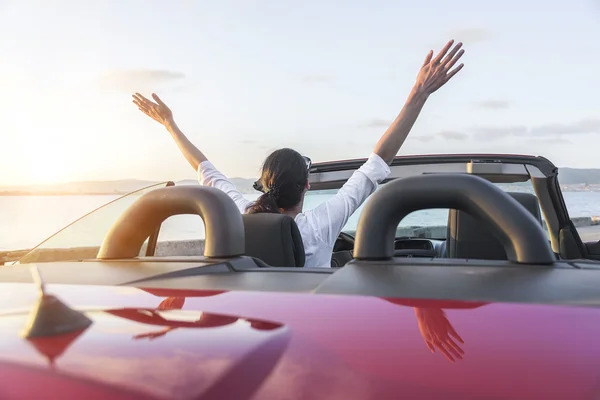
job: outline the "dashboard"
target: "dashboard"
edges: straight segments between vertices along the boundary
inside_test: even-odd
[[[442,248],[445,241],[432,239],[418,238],[402,238],[400,239],[396,239],[394,248],[396,249],[394,255],[397,257],[424,257],[431,258],[440,257]]]
[[[394,246],[395,250],[394,257],[410,257],[431,258],[444,257],[445,251],[445,240],[418,238],[396,238]],[[333,250],[332,267],[341,267],[351,260],[354,247],[354,237],[347,233],[342,232],[338,238]]]

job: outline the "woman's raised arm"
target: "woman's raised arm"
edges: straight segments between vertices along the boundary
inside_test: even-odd
[[[141,111],[164,126],[168,130],[181,152],[192,167],[196,172],[201,163],[207,160],[206,156],[187,138],[174,121],[173,114],[169,107],[155,94],[151,95],[156,102],[151,101],[139,93],[133,94],[133,102],[138,108]]]
[[[464,53],[461,43],[456,44],[448,54],[448,51],[455,41],[451,40],[446,45],[434,59],[433,50],[429,52],[419,72],[414,86],[403,108],[375,146],[374,153],[378,155],[387,163],[391,163],[410,132],[426,101],[430,95],[441,87],[453,77],[463,67],[462,63],[452,70],[452,68]]]
[[[239,191],[227,178],[210,163],[205,155],[187,138],[174,121],[173,114],[169,107],[155,94],[151,94],[155,102],[146,98],[138,93],[133,94],[133,103],[144,113],[161,124],[168,130],[185,158],[192,167],[197,173],[199,183],[204,186],[214,187],[226,193],[237,205],[240,212],[244,213],[251,203]]]

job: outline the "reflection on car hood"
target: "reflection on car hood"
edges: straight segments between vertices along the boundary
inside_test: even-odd
[[[600,371],[600,310],[594,308],[382,299],[378,298],[300,294],[151,290],[117,287],[48,285],[47,291],[69,305],[85,311],[94,323],[82,330],[58,336],[28,340],[19,335],[28,317],[28,310],[37,299],[35,286],[27,284],[0,284],[0,398],[37,398],[51,392],[60,398],[113,398],[292,399],[483,398],[573,399],[598,398]]]

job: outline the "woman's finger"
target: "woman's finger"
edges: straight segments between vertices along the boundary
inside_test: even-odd
[[[456,343],[451,339],[449,337],[446,342],[448,346],[449,347],[453,348],[455,351],[461,354],[463,354],[465,353],[463,349]]]
[[[461,354],[452,346],[447,342],[444,342],[440,345],[445,348],[448,353],[451,354],[452,358],[462,360],[463,358]]]
[[[433,50],[430,50],[427,55],[422,66],[423,67],[428,64],[431,60],[433,56]]]
[[[434,63],[439,63],[441,59],[442,59],[454,42],[454,40],[450,40],[440,52],[433,60]]]
[[[449,334],[459,341],[459,342],[464,344],[464,340],[458,334],[450,324],[448,324],[447,330]]]
[[[444,81],[445,82],[449,81],[451,78],[463,68],[464,64],[461,63],[460,65],[453,70],[448,73],[445,78]]]
[[[433,354],[435,352],[435,348],[431,342],[427,340],[425,340],[425,343],[426,345]]]
[[[136,92],[134,95],[134,97],[138,99],[139,101],[148,105],[156,104],[150,100],[146,98],[142,95],[141,94]]]
[[[152,98],[156,101],[158,105],[165,107],[167,107],[165,103],[161,100],[157,94],[153,93],[152,96]]]
[[[446,71],[450,70],[462,56],[464,54],[464,50],[462,50],[451,59],[445,66]]]
[[[145,112],[149,112],[150,111],[150,107],[138,101],[134,100],[133,103],[139,108]]]
[[[462,46],[462,42],[458,42],[453,48],[440,63],[442,66],[446,65],[456,54],[460,49]]]
[[[451,353],[447,351],[449,350],[446,350],[441,342],[437,342],[436,345],[436,346],[444,355],[449,361],[453,362],[455,361],[454,358]]]

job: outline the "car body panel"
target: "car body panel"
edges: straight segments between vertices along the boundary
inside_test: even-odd
[[[327,398],[353,399],[422,398],[564,398],[575,399],[596,398],[600,393],[600,346],[596,344],[600,333],[600,309],[542,305],[494,304],[286,293],[186,291],[97,286],[48,285],[46,290],[68,305],[84,307],[94,323],[82,332],[31,341],[20,338],[19,333],[38,294],[35,285],[1,283],[0,291],[0,339],[4,345],[0,360],[0,371],[9,371],[15,379],[34,379],[41,374],[46,378],[46,391],[70,396],[78,385],[101,385],[103,391],[114,389],[124,398],[209,398],[304,399]],[[452,362],[438,350],[432,354],[423,339],[448,336],[444,320],[448,322],[462,339],[463,355]],[[3,374],[0,395],[10,387]]]

